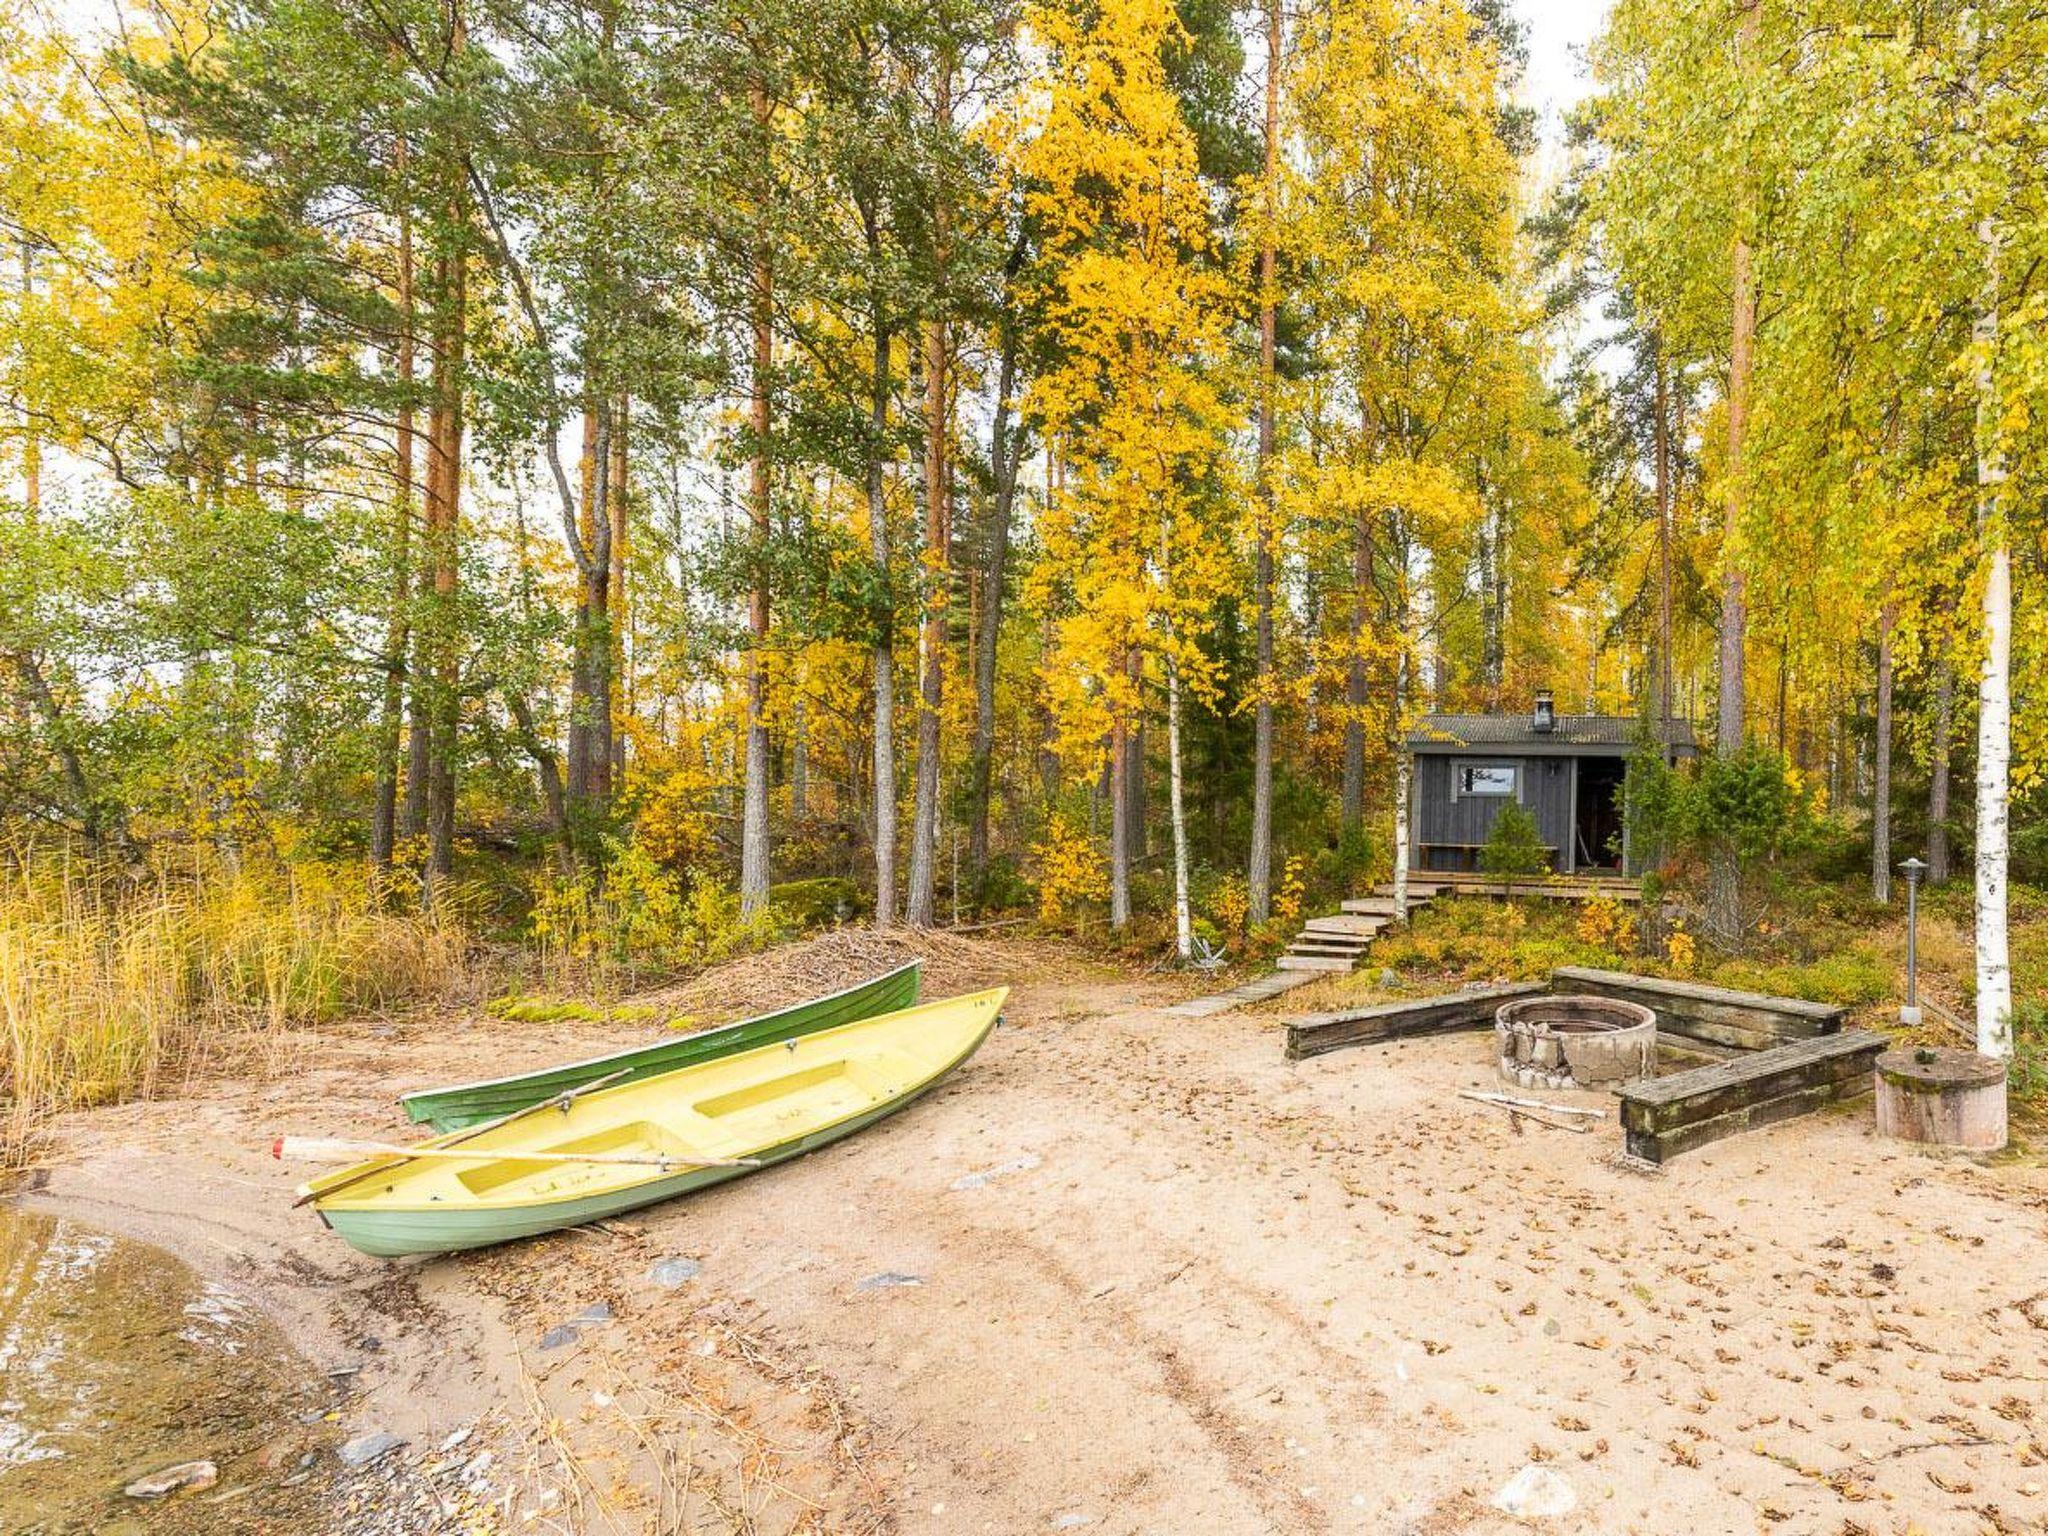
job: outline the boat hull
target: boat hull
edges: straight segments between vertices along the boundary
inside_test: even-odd
[[[735,1053],[907,1008],[917,1003],[922,964],[914,962],[831,995],[689,1035],[529,1073],[407,1094],[399,1101],[409,1119],[444,1134],[495,1119],[622,1071],[619,1083],[632,1083]]]
[[[709,1187],[837,1142],[890,1116],[931,1092],[973,1055],[1000,1019],[993,1009],[957,1052],[924,1078],[852,1115],[746,1151],[750,1167],[701,1166],[580,1197],[519,1205],[497,1204],[376,1205],[342,1198],[331,1201],[316,1198],[316,1211],[339,1236],[366,1255],[388,1258],[472,1249],[532,1236],[619,1215]],[[598,1111],[612,1089],[576,1101],[579,1114]],[[351,1169],[319,1182],[350,1183]],[[502,1161],[517,1164],[517,1150],[507,1149]],[[643,1085],[639,1092],[661,1091]]]

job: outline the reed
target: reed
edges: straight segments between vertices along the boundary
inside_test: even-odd
[[[362,870],[277,862],[229,871],[208,855],[188,853],[137,871],[72,857],[13,850],[0,866],[0,1169],[30,1161],[47,1118],[66,1109],[156,1093],[236,1042],[333,1017],[442,996],[463,983],[470,943],[464,924],[451,916],[392,910]]]

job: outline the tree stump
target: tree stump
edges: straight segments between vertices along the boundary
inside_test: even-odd
[[[1876,1113],[1879,1132],[1885,1136],[1928,1145],[1977,1151],[1996,1151],[2007,1142],[2006,1066],[2001,1060],[1962,1049],[1898,1048],[1881,1053],[1876,1060]]]

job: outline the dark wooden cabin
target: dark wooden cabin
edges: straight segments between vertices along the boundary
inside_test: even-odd
[[[1415,768],[1411,787],[1410,868],[1421,872],[1478,869],[1480,851],[1503,804],[1516,800],[1532,814],[1556,872],[1639,872],[1631,857],[1624,785],[1627,762],[1648,725],[1636,716],[1557,715],[1549,692],[1543,691],[1527,715],[1428,715],[1406,741]],[[1697,747],[1689,720],[1666,720],[1659,744],[1667,763],[1697,754]]]

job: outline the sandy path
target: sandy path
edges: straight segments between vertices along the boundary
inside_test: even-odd
[[[1935,1161],[1878,1143],[1858,1112],[1809,1120],[1708,1148],[1649,1178],[1613,1165],[1618,1134],[1513,1133],[1495,1112],[1453,1097],[1487,1075],[1478,1035],[1284,1061],[1269,1019],[1167,1020],[1139,982],[1027,982],[977,1061],[923,1105],[825,1153],[636,1217],[622,1234],[574,1234],[453,1261],[391,1266],[360,1258],[285,1208],[293,1175],[248,1153],[257,1126],[389,1129],[389,1093],[432,1076],[479,1031],[321,1040],[281,1082],[219,1085],[195,1103],[132,1106],[75,1117],[42,1201],[173,1246],[299,1322],[309,1354],[365,1364],[361,1417],[427,1439],[489,1410],[524,1449],[505,1515],[511,1529],[768,1531],[1485,1532],[1528,1528],[1487,1508],[1492,1493],[1532,1459],[1570,1483],[1578,1508],[1542,1528],[1585,1532],[1956,1532],[2048,1529],[2048,1302],[2040,1170]],[[614,1314],[563,1349],[538,1351],[543,1331],[599,1300]],[[139,1149],[168,1145],[182,1109],[227,1140],[151,1160]],[[651,1263],[683,1255],[703,1270],[673,1289],[650,1283]],[[522,1025],[507,1067],[569,1045]]]

